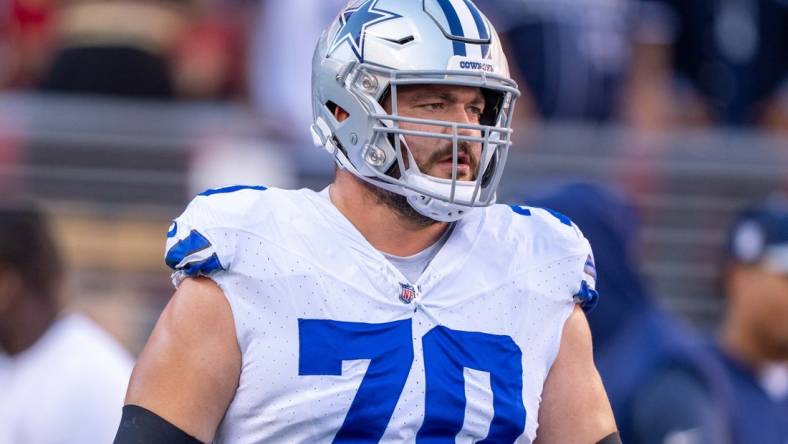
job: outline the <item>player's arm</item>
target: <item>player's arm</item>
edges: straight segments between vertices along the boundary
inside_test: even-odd
[[[579,307],[575,306],[574,310],[564,325],[559,352],[546,380],[539,412],[539,425],[536,444],[594,444],[600,442],[621,442],[614,438],[605,439],[616,432],[616,426],[612,411],[600,377],[593,361],[591,337],[590,331],[585,315]]]
[[[133,370],[125,402],[124,415],[116,442],[173,442],[168,436],[184,436],[183,443],[190,436],[210,443],[237,388],[240,373],[241,355],[237,341],[231,309],[221,290],[212,280],[205,278],[190,278],[183,281],[161,315]],[[143,407],[129,409],[129,405]],[[135,415],[131,420],[127,415]],[[155,441],[150,436],[157,436]]]

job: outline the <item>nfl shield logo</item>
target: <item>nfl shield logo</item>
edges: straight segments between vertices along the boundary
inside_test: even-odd
[[[414,287],[410,284],[400,283],[401,291],[399,297],[402,302],[406,304],[411,303],[416,296],[416,291]]]

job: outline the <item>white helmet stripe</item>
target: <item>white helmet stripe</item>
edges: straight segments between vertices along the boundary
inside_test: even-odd
[[[469,0],[463,0],[473,17],[478,35],[480,40],[490,40],[491,37],[489,27],[478,8]],[[485,58],[489,55],[489,44],[485,44],[481,46],[482,57]]]
[[[481,13],[475,5],[469,0],[463,0],[470,12],[473,16],[477,31],[479,35],[479,40],[490,40],[490,32],[487,24],[483,18]]]
[[[465,37],[473,39],[480,39],[479,32],[473,14],[464,0],[449,0],[458,17]],[[471,58],[480,59],[482,58],[482,54],[480,45],[474,44],[465,44],[466,48],[466,56]]]
[[[451,0],[437,0],[437,4],[440,6],[447,21],[452,36],[464,37],[464,27],[458,15],[457,9]],[[467,56],[467,45],[460,41],[452,39],[452,42],[454,51],[454,55],[463,56]]]
[[[479,32],[472,13],[464,0],[449,0],[459,19],[461,24],[464,36],[471,39],[479,39]]]

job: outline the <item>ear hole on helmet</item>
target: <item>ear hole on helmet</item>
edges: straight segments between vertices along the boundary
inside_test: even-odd
[[[345,120],[351,116],[346,110],[335,103],[330,101],[328,101],[325,106],[330,112],[335,121],[339,123]]]
[[[379,98],[378,102],[382,108],[386,109],[386,104],[390,104],[389,99],[390,101],[391,88],[390,86],[385,89],[381,95],[380,100]],[[386,112],[391,112],[391,110],[387,108]]]
[[[485,125],[494,126],[497,122],[501,111],[504,100],[504,94],[498,91],[485,88],[481,88],[481,91],[484,97],[485,103],[484,111],[480,117],[480,124]]]
[[[500,154],[496,151],[493,155],[486,169],[483,173],[481,177],[481,186],[486,187],[490,182],[494,176],[499,155]]]

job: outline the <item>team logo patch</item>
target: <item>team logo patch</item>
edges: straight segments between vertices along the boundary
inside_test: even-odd
[[[176,235],[178,230],[178,226],[176,221],[173,221],[167,233],[167,238],[171,238],[175,236]]]
[[[408,304],[414,300],[416,296],[416,291],[415,287],[409,284],[404,283],[400,283],[401,289],[400,293],[399,298],[403,303]]]

